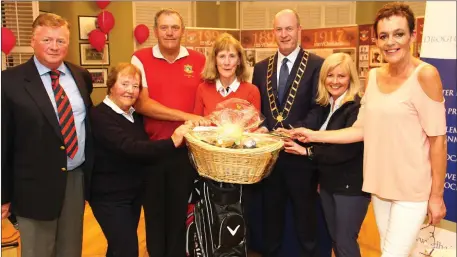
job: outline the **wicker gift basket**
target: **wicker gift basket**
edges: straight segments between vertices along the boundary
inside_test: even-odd
[[[269,174],[273,167],[283,146],[283,141],[275,137],[265,134],[249,133],[257,128],[264,119],[257,109],[249,102],[242,99],[233,98],[222,102],[217,105],[216,110],[205,118],[216,126],[195,128],[185,136],[191,161],[201,176],[206,177],[218,182],[234,183],[239,184],[252,184],[258,182]]]
[[[187,145],[189,149],[190,158],[198,172],[201,176],[206,177],[219,182],[242,184],[250,184],[257,183],[265,177],[269,175],[278,157],[280,151],[283,147],[283,142],[280,140],[275,140],[268,144],[257,148],[247,149],[238,149],[224,148],[212,145],[199,139],[191,132],[185,135]],[[257,137],[268,137],[268,135],[256,134],[244,134],[247,135],[253,135]]]

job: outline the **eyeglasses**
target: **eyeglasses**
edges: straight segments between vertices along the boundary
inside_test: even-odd
[[[421,231],[430,227],[432,227],[432,229],[430,233],[430,235],[424,242],[424,246],[425,244],[424,250],[420,252],[421,255],[430,257],[434,251],[435,249],[435,226],[428,224],[420,229]]]

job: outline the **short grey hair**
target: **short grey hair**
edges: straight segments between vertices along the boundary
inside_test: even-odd
[[[181,26],[183,30],[185,26],[183,20],[182,15],[181,17],[180,13],[173,9],[169,8],[164,8],[166,9],[161,9],[160,11],[155,14],[154,21],[154,27],[157,28],[158,28],[158,20],[161,15],[169,15],[176,14],[179,18],[181,22]]]

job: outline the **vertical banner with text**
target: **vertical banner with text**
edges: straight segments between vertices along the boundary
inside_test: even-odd
[[[431,227],[422,230],[417,240],[417,246],[412,256],[423,256],[424,246],[434,249],[432,256],[456,256],[456,225],[457,213],[456,204],[457,196],[456,192],[457,170],[457,126],[456,122],[457,116],[456,62],[456,1],[427,1],[425,19],[420,47],[420,56],[422,60],[434,66],[438,69],[443,85],[443,93],[445,100],[447,124],[447,132],[446,136],[448,152],[447,153],[447,170],[444,188],[444,198],[447,209],[447,214],[444,220],[435,229]],[[418,22],[419,27],[422,22]]]

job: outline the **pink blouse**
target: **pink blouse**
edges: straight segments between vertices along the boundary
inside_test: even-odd
[[[422,63],[418,66],[407,80],[395,91],[387,94],[380,91],[376,80],[377,69],[371,69],[367,88],[363,98],[357,124],[363,126],[364,134],[364,176],[363,191],[371,193],[383,198],[392,200],[415,201],[428,201],[432,182],[430,157],[429,153],[430,147],[428,136],[446,135],[446,128],[445,109],[444,102],[438,102],[431,99],[426,95],[418,81],[418,72],[426,63]]]

